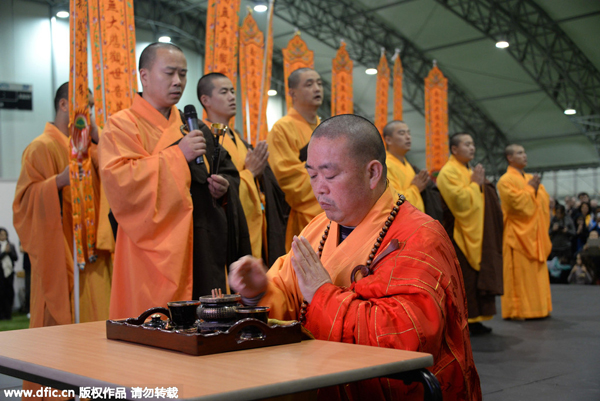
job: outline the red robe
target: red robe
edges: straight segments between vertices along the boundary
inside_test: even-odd
[[[401,247],[383,258],[375,267],[374,273],[350,285],[350,273],[356,265],[365,264],[368,255],[396,200],[388,188],[363,220],[342,243],[338,244],[338,225],[333,222],[320,260],[331,275],[333,284],[323,285],[316,293],[308,308],[306,326],[317,339],[393,348],[430,353],[434,356],[435,365],[428,369],[439,379],[445,400],[481,400],[481,393],[479,378],[473,361],[468,329],[465,297],[460,267],[452,244],[442,226],[437,222],[408,203],[402,205],[378,252],[383,252],[392,239],[397,239]],[[269,286],[260,304],[272,306],[270,318],[285,319],[297,319],[302,300],[289,253],[277,261],[268,272]],[[422,384],[407,386],[398,380],[374,379],[339,387],[320,389],[320,398],[330,400],[350,398],[355,400],[402,399],[423,399]],[[312,220],[302,233],[316,250],[329,220],[324,213]]]

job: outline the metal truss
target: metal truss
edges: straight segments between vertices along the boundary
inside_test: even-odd
[[[579,116],[600,115],[600,72],[548,14],[532,0],[435,0],[471,25],[494,40],[506,40],[511,45],[507,50],[540,86],[562,111],[568,108],[574,108]],[[592,130],[589,125],[579,125],[584,132]]]
[[[345,40],[350,55],[353,60],[364,65],[378,65],[381,46],[390,51],[396,48],[401,48],[401,55],[404,71],[403,97],[420,113],[424,116],[424,80],[432,67],[432,60],[425,56],[416,46],[394,29],[390,28],[387,23],[359,2],[351,0],[276,0],[274,14],[306,34],[316,38],[335,49],[339,47],[340,39]],[[503,157],[504,149],[508,142],[504,134],[488,115],[455,83],[449,80],[448,84],[449,132],[467,131],[473,135],[478,151],[478,161],[485,165],[487,175],[499,176],[506,164]]]

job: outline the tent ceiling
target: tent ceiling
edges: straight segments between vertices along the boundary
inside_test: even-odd
[[[315,55],[315,67],[328,82],[331,78],[331,63],[340,39],[345,39],[351,56],[355,61],[354,84],[356,111],[373,120],[375,103],[375,77],[363,74],[366,67],[376,67],[380,46],[385,46],[390,59],[396,46],[407,52],[405,68],[413,71],[411,94],[405,92],[404,107],[405,118],[413,133],[413,148],[408,157],[420,167],[424,167],[425,149],[422,84],[416,85],[428,71],[434,58],[457,92],[451,94],[450,131],[469,130],[479,137],[477,143],[483,151],[475,157],[483,159],[482,154],[489,153],[486,163],[490,171],[503,166],[499,152],[506,142],[522,142],[529,155],[530,170],[552,170],[600,165],[597,147],[600,123],[600,86],[571,85],[568,89],[581,91],[591,102],[583,122],[581,114],[573,118],[564,115],[556,93],[544,86],[533,71],[536,67],[530,58],[517,59],[507,50],[495,49],[495,40],[487,35],[499,26],[493,24],[489,31],[477,29],[488,22],[489,14],[481,14],[481,21],[469,21],[450,9],[477,5],[484,9],[489,3],[508,8],[515,21],[529,27],[523,37],[529,42],[539,42],[551,56],[554,42],[545,42],[544,29],[557,26],[558,37],[570,39],[572,48],[579,50],[591,69],[587,77],[600,75],[600,2],[585,0],[505,0],[492,2],[484,0],[275,0],[274,35],[275,49],[283,48],[294,34],[296,27],[300,27],[303,38]],[[199,50],[203,49],[206,0],[135,0],[136,24],[148,28],[155,22],[164,27],[176,27],[188,35],[172,33],[182,44]],[[540,18],[537,29],[528,18],[538,6],[547,19]],[[266,27],[266,14],[253,13],[260,26]],[[374,25],[381,28],[363,41],[357,40],[361,33],[365,36]],[[259,1],[242,0],[241,19],[246,15],[246,7]],[[51,5],[64,4],[65,0],[37,0]],[[168,9],[184,11],[180,14],[160,12]],[[322,109],[322,115],[329,115],[329,110]],[[183,21],[181,14],[187,15],[189,21]],[[390,118],[393,104],[390,97]]]

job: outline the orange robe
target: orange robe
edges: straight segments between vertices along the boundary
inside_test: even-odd
[[[169,146],[183,137],[180,128],[182,122],[178,109],[173,105],[168,120],[140,96],[136,94],[131,108],[120,111],[110,117],[100,142],[100,161],[101,173],[110,207],[118,223],[114,260],[113,288],[110,306],[110,319],[135,317],[150,307],[163,306],[169,301],[192,299],[192,276],[193,206],[190,193],[191,173],[184,155],[178,146]]]
[[[286,235],[286,251],[290,250],[293,236],[299,234],[306,225],[317,215],[323,211],[314,196],[310,182],[310,178],[305,168],[305,155],[302,161],[300,155],[302,149],[308,145],[313,131],[319,125],[320,120],[314,125],[309,124],[294,108],[290,108],[287,115],[276,122],[269,133],[267,139],[269,150],[269,163],[272,168],[281,188],[285,194],[285,199],[291,208],[288,221]]]
[[[518,169],[509,166],[506,173],[499,180],[497,186],[501,199],[504,218],[503,252],[504,294],[501,299],[503,318],[538,318],[548,316],[552,310],[551,297],[547,264],[546,260],[551,251],[552,246],[548,232],[550,222],[549,209],[549,196],[541,183],[537,191],[527,183],[532,179],[532,175],[526,174],[522,175]]]
[[[13,222],[24,249],[29,255],[32,264],[31,287],[30,327],[38,327],[74,323],[73,288],[73,239],[71,191],[69,185],[59,191],[56,186],[56,176],[63,171],[69,162],[69,139],[53,124],[47,122],[43,134],[32,141],[23,154],[21,171],[17,185],[13,207]],[[104,320],[108,317],[112,268],[110,253],[97,250],[98,258],[94,263],[87,262],[84,269],[80,271],[80,322]],[[100,188],[98,173],[96,145],[91,144],[91,153],[93,165],[92,172],[95,206],[98,212]],[[84,249],[87,261],[87,249]],[[84,231],[83,238],[87,238]]]
[[[59,191],[56,185],[56,176],[63,171],[69,162],[69,139],[53,124],[47,123],[43,133],[28,146],[23,153],[21,171],[17,184],[13,206],[13,222],[23,248],[29,255],[32,267],[31,271],[30,328],[74,323],[73,224],[72,217],[71,190],[68,185]],[[111,285],[112,263],[110,253],[97,249],[97,260],[92,263],[87,262],[84,269],[79,271],[79,282],[80,322],[88,322],[108,319],[108,315]],[[91,144],[92,174],[96,213],[99,208],[100,185],[99,181],[96,145]],[[37,384],[23,381],[23,389],[35,391],[42,387]],[[84,250],[87,259],[87,250],[84,246]],[[83,238],[86,238],[84,226]]]
[[[405,196],[406,200],[422,212],[425,212],[424,202],[420,192],[416,185],[411,183],[415,176],[415,172],[412,166],[406,160],[403,162],[389,152],[386,152],[387,177],[392,187]]]
[[[374,273],[351,285],[350,274],[355,266],[365,264],[371,249],[396,200],[392,190],[388,188],[363,220],[342,243],[338,244],[339,226],[333,222],[320,259],[334,283],[324,285],[317,291],[307,311],[306,326],[317,339],[432,353],[435,363],[429,370],[439,379],[445,400],[481,400],[479,379],[473,360],[469,337],[461,272],[452,244],[442,226],[408,203],[402,205],[379,250],[378,255],[396,238],[401,247],[383,258],[377,265]],[[270,318],[287,320],[298,319],[302,297],[291,262],[291,253],[277,260],[268,272],[269,282],[267,290],[259,304],[271,306]],[[422,385],[406,386],[397,380],[375,379],[344,386],[342,391],[351,393],[350,399],[360,400],[399,399],[423,399]],[[316,251],[329,220],[322,212],[302,232]],[[328,400],[343,399],[339,386],[320,390],[320,398]]]

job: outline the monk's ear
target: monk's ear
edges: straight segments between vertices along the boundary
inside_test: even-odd
[[[295,88],[290,88],[288,89],[288,93],[290,97],[290,99],[292,99],[293,101],[295,93]]]
[[[383,167],[380,162],[376,160],[371,160],[367,165],[367,171],[369,182],[369,186],[371,190],[375,189],[381,180],[383,176]]]
[[[61,98],[59,102],[59,109],[60,111],[68,113],[69,111],[69,103],[68,99],[64,98]]]
[[[202,94],[199,100],[203,108],[206,109],[210,104],[211,97],[205,94]]]
[[[139,72],[140,82],[142,83],[142,87],[146,87],[148,79],[148,75],[149,73],[148,69],[144,68],[143,68],[139,70]]]

